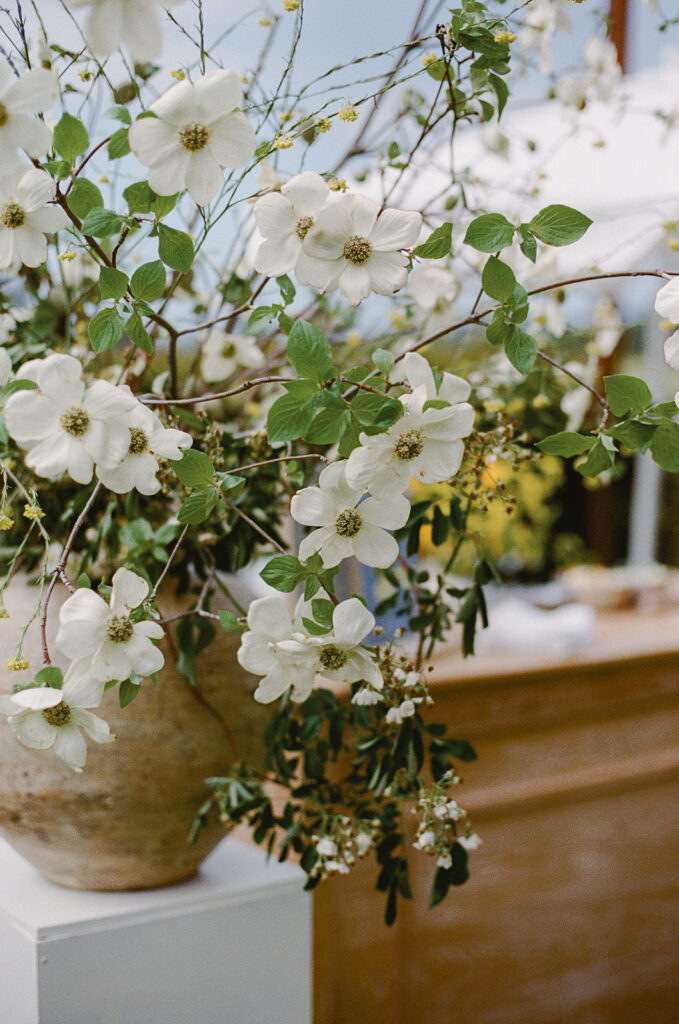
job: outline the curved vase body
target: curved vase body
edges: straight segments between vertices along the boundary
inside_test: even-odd
[[[7,840],[48,878],[70,888],[108,890],[147,888],[188,880],[225,833],[215,820],[202,830],[194,846],[186,840],[195,813],[208,794],[203,779],[224,773],[235,759],[227,738],[227,729],[235,735],[239,758],[259,763],[262,749],[261,735],[268,712],[251,698],[257,680],[243,671],[235,660],[240,637],[220,629],[212,644],[197,657],[197,693],[177,670],[173,626],[162,643],[166,664],[159,676],[159,687],[146,679],[137,698],[121,711],[116,688],[106,693],[98,712],[118,735],[116,742],[99,745],[88,740],[87,762],[82,773],[74,772],[52,752],[23,747],[0,715],[0,827]],[[18,629],[31,616],[38,598],[38,589],[14,578],[5,595],[10,619],[0,623],[0,656],[3,664],[13,655]],[[0,691],[9,693],[14,682],[28,680],[43,662],[37,619],[29,630],[23,652],[30,660],[31,672],[15,673],[4,670]],[[54,636],[59,604],[68,594],[59,586],[50,605],[51,633],[50,652],[55,660]],[[158,606],[165,618],[182,609],[176,599],[163,593]]]

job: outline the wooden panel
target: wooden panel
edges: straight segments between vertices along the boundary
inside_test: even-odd
[[[455,734],[473,741],[480,760],[463,768],[464,783],[456,797],[469,811],[485,842],[470,858],[472,879],[431,912],[425,908],[433,861],[413,850],[414,898],[391,931],[383,925],[383,897],[373,891],[373,865],[362,863],[350,875],[323,883],[315,892],[315,1024],[353,1024],[360,1014],[383,1024],[446,1024],[457,1019],[476,1024],[634,1024],[642,1019],[659,1024],[676,1024],[679,1015],[679,834],[676,823],[679,769],[679,614],[667,612],[638,617],[619,615],[602,621],[596,646],[564,660],[491,655],[463,663],[453,652],[441,658],[434,674],[432,719],[447,721]]]

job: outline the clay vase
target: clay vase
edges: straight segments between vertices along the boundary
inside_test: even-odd
[[[191,846],[186,839],[197,810],[209,794],[203,779],[224,773],[236,758],[227,736],[234,737],[238,758],[259,765],[263,751],[262,732],[270,712],[252,699],[257,680],[243,671],[235,660],[240,636],[219,629],[213,643],[197,657],[196,691],[177,669],[174,625],[168,623],[161,647],[166,658],[157,686],[145,679],[139,695],[121,711],[116,688],[106,693],[97,712],[118,736],[116,742],[100,745],[88,740],[87,762],[82,773],[74,772],[52,752],[23,747],[0,714],[0,830],[11,845],[49,879],[72,889],[121,890],[152,888],[192,878],[202,861],[224,836],[224,829],[214,819]],[[6,591],[5,602],[10,618],[0,621],[1,692],[10,693],[15,682],[30,680],[43,663],[38,620],[28,630],[24,651],[31,664],[31,672],[9,672],[3,665],[13,655],[19,628],[31,617],[38,599],[38,589],[15,577]],[[60,663],[54,642],[60,605],[69,594],[59,585],[50,604],[49,648],[55,663]],[[163,591],[157,603],[164,618],[192,606]]]

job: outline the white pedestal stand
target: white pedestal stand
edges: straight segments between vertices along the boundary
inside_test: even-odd
[[[72,891],[49,882],[0,839],[0,1023],[5,1024],[308,1024],[311,1020],[311,895],[302,891],[304,872],[292,865],[267,862],[261,850],[227,839],[207,860],[196,878],[181,885],[137,892],[107,893]]]

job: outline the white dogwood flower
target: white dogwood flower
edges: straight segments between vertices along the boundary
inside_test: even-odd
[[[29,156],[37,158],[48,152],[52,144],[52,133],[46,123],[32,115],[48,110],[58,100],[59,88],[57,76],[50,70],[38,67],[26,71],[17,77],[6,59],[0,56],[0,147],[3,152],[3,162],[7,165],[7,158],[15,149],[23,149]]]
[[[368,488],[377,497],[385,498],[404,492],[412,478],[422,483],[444,482],[454,475],[459,468],[464,452],[463,438],[471,432],[474,420],[474,408],[465,401],[470,391],[469,383],[454,375],[444,373],[438,389],[430,366],[425,358],[410,352],[391,374],[396,376],[404,373],[414,392],[400,397],[405,414],[384,433],[369,435],[362,433],[359,437],[360,445],[351,452],[346,465],[346,477],[350,486]],[[424,407],[429,402],[448,403],[442,407]]]
[[[203,76],[194,86],[188,80],[180,81],[150,106],[155,117],[143,117],[131,125],[129,131],[130,147],[141,163],[149,167],[148,184],[158,195],[171,195],[185,189],[199,206],[207,205],[219,191],[223,183],[222,167],[237,168],[245,166],[253,156],[256,146],[255,134],[245,114],[235,109],[241,100],[243,86],[234,71],[219,69]]]
[[[139,493],[148,495],[157,493],[162,487],[156,475],[159,468],[158,458],[162,458],[174,461],[181,459],[183,450],[191,447],[193,439],[190,434],[180,430],[165,428],[158,416],[141,403],[137,402],[126,418],[129,446],[127,452],[115,467],[107,468],[97,464],[96,471],[101,482],[111,491],[120,494],[136,489]]]
[[[213,330],[202,345],[201,373],[204,380],[213,383],[228,380],[239,368],[258,369],[266,364],[265,354],[259,349],[255,338],[228,334],[222,331]]]
[[[664,354],[667,365],[674,369],[679,369],[679,331],[676,331],[666,339],[664,343]]]
[[[311,228],[318,213],[326,204],[330,188],[320,175],[310,170],[291,178],[279,191],[270,192],[258,199],[254,207],[254,215],[260,232],[264,239],[257,251],[254,263],[257,272],[273,277],[294,271],[300,280],[305,276],[306,257],[303,242]]]
[[[66,212],[56,205],[50,205],[55,195],[55,182],[46,172],[33,168],[26,170],[22,168],[9,175],[0,178],[0,271],[21,263],[30,267],[36,267],[45,261],[47,254],[47,241],[45,235],[65,228],[69,221]]]
[[[338,286],[343,297],[351,304],[358,305],[371,291],[389,296],[406,284],[408,258],[400,250],[415,246],[420,232],[422,220],[420,213],[388,209],[381,212],[379,204],[366,196],[348,195],[325,206],[318,214],[304,241],[305,262],[298,272],[298,280],[324,291]]]
[[[679,324],[679,275],[671,278],[658,292],[655,299],[655,309],[658,314],[671,323],[675,324]]]
[[[126,568],[119,568],[113,577],[110,604],[101,596],[88,588],[79,588],[62,606],[59,613],[60,627],[57,636],[57,647],[68,657],[85,661],[94,675],[105,680],[126,680],[132,675],[147,676],[160,670],[164,663],[164,656],[152,641],[162,639],[164,632],[159,623],[149,620],[133,621],[129,614],[142,603],[149,593],[149,586],[146,580]]]
[[[5,422],[10,435],[28,452],[24,463],[41,476],[54,480],[66,472],[78,483],[87,484],[91,480],[95,462],[102,467],[111,467],[119,463],[129,449],[130,439],[127,418],[137,403],[129,390],[98,379],[88,387],[82,379],[82,366],[78,360],[69,355],[53,354],[44,359],[31,361],[23,365],[17,376],[37,382],[37,389],[21,391],[10,396],[4,410]]]
[[[277,595],[258,599],[251,604],[248,613],[249,632],[244,633],[238,655],[238,662],[248,671],[263,676],[254,695],[260,703],[271,703],[290,689],[292,701],[302,702],[311,694],[316,675],[348,683],[365,680],[377,689],[382,689],[383,681],[380,671],[367,653],[358,647],[375,626],[374,617],[356,597],[337,604],[334,610],[331,631],[320,637],[309,637],[292,617],[283,598]]]
[[[299,558],[305,560],[318,550],[325,566],[337,566],[343,559],[353,556],[366,565],[377,568],[388,568],[398,556],[398,543],[388,531],[403,527],[408,518],[411,505],[403,495],[395,495],[384,501],[370,496],[361,502],[366,488],[348,486],[345,474],[346,461],[330,464],[321,472],[317,486],[302,489],[291,500],[291,515],[296,521],[305,525],[319,527],[303,539],[299,547]]]
[[[107,57],[122,45],[127,48],[134,62],[141,63],[154,59],[160,52],[162,39],[161,22],[161,9],[177,5],[183,0],[68,0],[66,6],[70,8],[90,7],[84,31],[89,48],[97,57]]]
[[[298,702],[305,701],[313,686],[315,653],[303,643],[293,655],[283,655],[278,646],[282,642],[290,640],[294,636],[304,637],[289,611],[285,599],[280,595],[272,595],[257,599],[249,605],[247,620],[249,629],[243,634],[237,656],[240,665],[253,674],[263,676],[254,695],[255,699],[262,703],[270,703],[292,686],[291,700]]]
[[[88,709],[99,705],[104,691],[104,683],[93,676],[80,661],[71,665],[65,676],[62,688],[50,687],[28,688],[9,696],[0,697],[0,711],[8,715],[8,722],[23,746],[40,749],[53,748],[55,753],[75,771],[81,772],[85,763],[87,750],[81,729],[97,743],[111,742],[116,738],[108,724]]]

